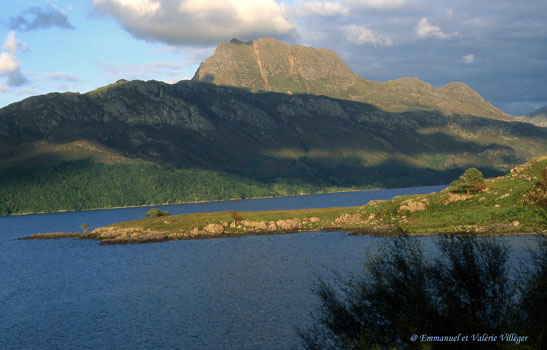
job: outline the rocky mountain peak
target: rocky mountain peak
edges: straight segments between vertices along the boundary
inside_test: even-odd
[[[438,110],[448,114],[465,114],[505,120],[514,120],[514,118],[495,107],[486,101],[465,83],[457,82],[450,83],[438,89],[417,78],[403,78],[385,82],[368,81],[360,77],[333,51],[323,48],[318,49],[297,45],[289,45],[275,38],[261,38],[246,42],[236,39],[220,43],[212,56],[201,63],[192,80],[210,82],[215,84],[248,88],[254,91],[271,91],[291,94],[302,93],[321,95],[369,103],[388,111],[429,110]]]
[[[316,93],[319,89],[324,94],[333,95],[353,85],[360,78],[338,56],[335,52],[325,49],[317,49],[296,45],[288,45],[274,38],[261,38],[245,43],[233,38],[229,43],[223,42],[218,46],[213,55],[201,64],[193,79],[223,85],[246,87],[251,89],[289,93]]]

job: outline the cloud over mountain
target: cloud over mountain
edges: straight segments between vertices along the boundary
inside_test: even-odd
[[[472,54],[469,54],[462,57],[463,62],[467,64],[471,64],[475,62],[476,56]]]
[[[189,0],[93,0],[94,7],[100,12],[114,18],[129,32],[137,38],[177,45],[215,44],[221,41],[233,38],[250,39],[261,36],[283,36],[288,35],[294,30],[294,26],[289,22],[285,5],[277,3],[273,0],[213,0],[207,1]]]
[[[364,26],[352,25],[346,27],[347,34],[346,39],[351,42],[357,44],[362,44],[369,43],[374,45],[391,46],[393,41],[390,38],[383,35],[374,33],[370,30]]]
[[[435,37],[439,39],[447,39],[456,36],[460,33],[454,32],[450,34],[446,34],[442,31],[440,27],[435,25],[430,24],[427,18],[423,17],[419,21],[416,28],[416,32],[420,38],[424,38],[431,37]]]

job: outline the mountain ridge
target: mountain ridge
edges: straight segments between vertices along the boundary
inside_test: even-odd
[[[360,77],[346,65],[334,51],[322,48],[318,49],[297,45],[288,45],[274,38],[261,38],[244,43],[236,39],[229,42],[220,42],[213,55],[201,63],[192,80],[211,82],[220,85],[244,87],[256,91],[271,91],[287,93],[308,93],[369,103],[388,111],[399,112],[411,110],[439,110],[446,114],[468,114],[510,121],[514,118],[490,104],[466,84],[462,82],[449,83],[442,87],[437,88],[416,78],[407,77],[385,82],[371,81]]]
[[[47,140],[63,142],[84,139],[93,139],[132,157],[171,162],[176,165],[202,165],[211,163],[201,156],[196,158],[194,152],[208,153],[210,157],[220,152],[202,142],[212,138],[219,147],[227,142],[242,149],[232,149],[236,155],[246,150],[245,142],[256,143],[262,151],[268,154],[279,154],[280,150],[272,149],[271,140],[296,154],[304,154],[325,148],[332,136],[313,126],[321,126],[330,131],[339,130],[338,140],[332,142],[339,148],[345,147],[353,150],[380,149],[384,151],[358,156],[359,162],[374,164],[373,159],[387,159],[397,154],[405,155],[409,150],[435,151],[435,147],[422,145],[425,133],[420,136],[415,133],[429,127],[429,134],[444,133],[464,138],[455,142],[453,149],[438,146],[437,151],[447,152],[442,167],[450,168],[449,154],[457,154],[461,148],[472,152],[471,144],[463,147],[461,142],[483,135],[483,145],[478,148],[488,152],[476,156],[485,164],[494,164],[485,155],[489,154],[487,142],[497,145],[497,152],[511,152],[504,157],[511,162],[495,157],[499,165],[506,169],[521,160],[537,155],[543,144],[528,147],[531,152],[526,154],[509,147],[509,143],[490,137],[490,133],[522,138],[521,142],[527,142],[526,137],[543,137],[546,132],[529,124],[511,123],[476,117],[445,116],[438,112],[416,111],[401,113],[388,113],[368,104],[316,95],[290,95],[271,92],[255,93],[239,88],[218,86],[208,83],[185,81],[172,85],[155,81],[121,81],[85,94],[53,93],[29,98],[0,109],[0,154],[20,143]],[[412,131],[412,136],[406,134],[395,140],[391,134],[398,129]],[[375,144],[354,140],[358,132],[365,132],[361,137],[380,142]],[[247,162],[245,157],[228,155],[240,164]],[[387,146],[401,141],[409,143],[404,146]],[[151,156],[155,152],[163,156]],[[428,166],[423,160],[420,166]]]
[[[467,115],[447,115],[437,111],[415,110],[395,113],[361,102],[304,93],[252,92],[248,89],[189,80],[171,84],[155,81],[120,81],[86,93],[52,93],[28,98],[0,109],[0,214],[92,209],[125,206],[301,194],[363,189],[447,184],[469,167],[479,167],[487,176],[495,176],[535,156],[547,154],[547,130],[527,123],[511,122]]]
[[[530,123],[540,127],[546,127],[547,129],[547,106],[538,109],[524,116],[520,116],[516,118],[518,121]]]

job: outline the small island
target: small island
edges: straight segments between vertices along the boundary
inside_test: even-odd
[[[424,195],[399,196],[390,200],[372,201],[361,207],[342,207],[318,209],[284,210],[249,212],[226,212],[173,215],[153,209],[149,218],[113,224],[87,233],[51,233],[30,235],[24,239],[48,239],[74,237],[99,240],[103,244],[122,244],[263,234],[270,234],[312,231],[348,231],[352,234],[392,235],[465,234],[490,235],[547,234],[547,156],[542,156],[515,167],[506,175],[495,178],[484,179],[477,169],[470,169],[443,191]]]

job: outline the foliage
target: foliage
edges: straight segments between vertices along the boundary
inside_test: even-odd
[[[235,211],[233,211],[229,214],[231,214],[231,217],[235,222],[243,220],[242,219],[242,218],[241,214]]]
[[[471,338],[466,342],[431,342],[411,341],[412,336],[426,334],[431,336],[484,334],[500,334],[519,331],[521,335],[530,335],[525,345],[535,348],[545,341],[541,336],[541,328],[545,323],[545,281],[547,244],[542,246],[540,263],[536,262],[535,273],[518,283],[526,286],[521,294],[509,277],[508,248],[489,237],[440,237],[436,243],[440,256],[426,258],[418,240],[410,237],[399,237],[386,240],[375,255],[368,255],[365,262],[363,275],[340,281],[336,286],[319,279],[315,292],[321,302],[315,325],[307,331],[300,331],[307,349],[387,349],[460,348],[464,349],[474,345]],[[481,343],[482,348],[510,347],[515,344],[502,343],[496,342]]]
[[[545,329],[547,310],[547,235],[539,236],[540,242],[540,250],[532,253],[533,264],[524,273],[528,278],[521,287],[521,291],[523,296],[522,301],[522,308],[524,312],[523,323],[523,331],[527,332],[536,341],[538,349],[547,349],[547,335]]]
[[[117,163],[109,165],[84,161],[73,161],[45,166],[22,166],[0,169],[0,215],[7,215],[19,213],[50,212],[65,210],[79,210],[129,206],[154,205],[169,203],[238,199],[257,197],[279,196],[363,189],[418,186],[446,183],[457,174],[452,170],[444,172],[393,165],[371,168],[364,172],[352,167],[323,168],[315,163],[304,160],[305,166],[289,167],[291,172],[285,177],[275,177],[248,172],[244,175],[233,174],[217,171],[177,168],[146,163]]]
[[[455,187],[459,191],[466,192],[469,196],[470,191],[477,192],[482,191],[485,187],[484,182],[484,178],[482,172],[475,168],[469,168],[460,176],[458,180],[453,181],[450,185]]]
[[[78,210],[128,206],[154,205],[168,203],[221,200],[256,197],[291,195],[305,193],[328,191],[330,186],[321,187],[301,181],[272,180],[267,183],[239,176],[209,170],[181,169],[144,163],[140,164],[115,164],[109,165],[93,163],[85,161],[73,161],[50,166],[36,167],[16,167],[0,170],[0,215],[37,212],[51,212],[63,210]]]
[[[152,209],[144,215],[147,217],[155,217],[168,216],[171,214],[167,211],[163,211],[159,209],[155,208],[152,208]]]
[[[529,192],[526,201],[530,203],[536,203],[542,206],[547,208],[547,166],[542,170],[540,181],[534,185]]]
[[[91,225],[87,223],[84,223],[80,224],[80,226],[84,232],[85,234],[91,227]]]

